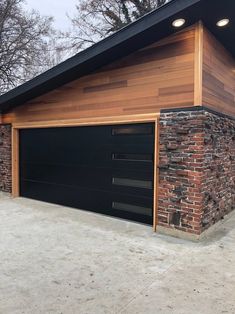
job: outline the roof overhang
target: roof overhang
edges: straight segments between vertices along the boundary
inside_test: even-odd
[[[0,96],[0,113],[3,113],[32,99],[48,92],[78,78],[91,73],[105,65],[129,54],[169,35],[177,31],[172,26],[172,22],[178,18],[184,18],[186,21],[184,28],[202,20],[205,25],[231,53],[235,57],[235,0],[173,0],[172,1],[158,9],[148,14],[131,24],[112,35],[89,48],[77,54],[71,58],[56,66],[44,73]],[[223,18],[229,18],[230,22],[229,26],[223,29],[216,26],[217,21]]]

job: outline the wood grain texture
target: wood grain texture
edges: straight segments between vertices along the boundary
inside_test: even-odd
[[[148,123],[155,122],[159,118],[160,114],[158,113],[152,113],[150,114],[131,115],[124,116],[126,115],[117,116],[97,117],[86,119],[88,118],[72,119],[59,120],[47,121],[41,121],[27,122],[15,123],[12,125],[14,129],[21,129],[44,128],[68,127],[83,126],[89,126],[106,125],[110,125],[110,124],[114,125],[138,123]]]
[[[202,78],[203,58],[203,49],[204,31],[204,27],[201,21],[197,24],[195,32],[195,59],[194,80],[194,105],[197,106],[201,106],[202,104]]]
[[[19,131],[18,129],[12,128],[12,195],[13,197],[17,197],[20,195],[19,178]]]
[[[94,86],[86,87],[83,90],[84,93],[88,93],[95,92],[103,91],[111,89],[115,89],[125,87],[127,87],[127,80],[122,80],[124,81],[120,81],[108,83]]]
[[[159,112],[161,108],[172,108],[193,106],[194,102],[194,65],[195,43],[195,25],[160,41],[150,46],[140,50],[89,75],[58,88],[19,107],[4,115],[3,119],[5,123],[19,123],[39,121],[49,121],[86,118],[88,120],[94,117],[103,117],[155,113]]]
[[[207,106],[211,108],[220,112],[235,116],[235,61],[229,53],[225,49],[216,39],[209,31],[204,28],[203,55],[203,88],[202,101],[203,105]]]

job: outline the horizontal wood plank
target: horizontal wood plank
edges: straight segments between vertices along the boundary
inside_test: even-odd
[[[220,112],[235,116],[235,71],[234,73],[235,65],[235,61],[229,53],[225,49],[217,40],[208,30],[204,29],[203,56],[203,105],[207,106],[211,108]]]
[[[88,87],[85,87],[83,90],[84,93],[88,93],[102,91],[110,90],[118,88],[127,87],[127,80],[122,80],[124,81],[120,81],[108,83],[100,85],[96,85]]]
[[[159,113],[162,108],[169,108],[194,106],[194,75],[195,33],[196,25],[177,33],[150,46],[140,50],[97,71],[92,74],[81,78],[54,90],[40,97],[36,98],[4,115],[2,120],[6,123],[22,123],[42,121],[53,121],[65,119],[89,119],[95,117],[121,116],[127,115]]]

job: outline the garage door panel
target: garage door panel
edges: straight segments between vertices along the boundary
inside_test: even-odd
[[[24,130],[20,130],[20,192],[22,196],[83,209],[91,210],[115,216],[151,223],[152,219],[153,196],[154,124],[139,124],[137,125],[109,126],[65,128],[56,128]]]
[[[152,172],[153,167],[153,163],[152,161],[148,162],[142,161],[144,162],[134,160],[132,161],[128,159],[129,160],[116,160],[116,159],[109,163],[97,164],[97,162],[83,163],[78,163],[78,160],[76,163],[64,162],[45,162],[41,160],[35,161],[25,160],[22,156],[21,158],[25,161],[21,162],[22,173],[26,171],[28,166],[37,168],[42,166],[45,167],[59,167],[57,168],[64,167],[70,168],[74,167],[74,168],[78,167],[93,169],[106,169],[112,169],[112,171],[124,171],[122,172],[131,171],[135,172],[137,171],[148,172]],[[117,158],[126,158],[122,155],[118,154]],[[129,158],[136,158],[133,155],[128,157]],[[111,153],[109,159],[113,158]],[[142,157],[138,155],[138,159]]]
[[[27,154],[28,154],[27,158],[21,155],[23,161],[22,166],[24,164],[52,166],[56,165],[61,166],[75,166],[92,167],[96,168],[97,167],[123,169],[139,169],[152,170],[153,164],[152,158],[153,158],[151,153],[142,154],[138,152],[134,153],[130,153],[127,151],[122,151],[112,150],[106,154],[96,153],[91,153],[88,151],[80,153],[80,156],[76,157],[75,155],[71,158],[64,159],[60,156],[57,156],[56,162],[51,159],[52,157],[47,158],[43,156],[38,154],[37,158],[32,157],[30,153],[30,149],[26,148]],[[47,152],[47,154],[53,154],[48,152]]]
[[[138,150],[131,147],[121,148],[117,146],[116,147],[112,147],[107,151],[103,152],[97,151],[84,150],[82,146],[80,147],[80,151],[72,151],[64,148],[64,150],[62,153],[63,148],[52,150],[47,149],[47,151],[42,152],[41,150],[37,151],[38,150],[33,151],[34,148],[27,145],[25,148],[25,153],[21,156],[24,163],[45,164],[55,164],[55,159],[54,152],[57,151],[56,164],[60,165],[67,164],[73,165],[94,166],[98,166],[111,167],[115,166],[136,168],[142,167],[151,169],[153,163],[151,150],[148,150],[143,147],[142,146],[142,150]],[[53,147],[53,143],[45,145],[44,143],[45,148],[48,145]],[[34,145],[32,142],[32,146]]]
[[[153,182],[149,179],[152,173],[148,171],[142,171],[130,170],[130,169],[123,171],[123,169],[97,168],[78,166],[69,166],[37,164],[24,164],[21,169],[21,179],[58,184],[63,184],[63,185],[95,187],[97,186],[102,187],[106,189],[117,189],[120,187],[127,188],[131,187],[136,188],[143,188],[151,190]]]
[[[110,179],[111,175],[110,173],[110,169],[104,168],[98,168],[79,166],[52,165],[44,164],[37,164],[35,165],[25,164],[21,174],[22,179],[27,179],[39,181],[43,182],[46,181],[53,183],[78,186],[83,185],[93,185],[97,186],[97,182],[98,183],[103,186],[110,185]]]
[[[52,185],[38,182],[22,181],[21,184],[24,191],[24,197],[26,197],[66,206],[93,211],[112,216],[124,218],[137,221],[152,224],[152,200],[147,197],[132,196],[128,194],[121,194],[113,192],[98,190],[89,190],[85,188],[78,189],[74,187]],[[141,214],[140,208],[145,214]]]
[[[27,145],[26,150],[22,150],[22,158],[25,162],[50,163],[54,164],[55,160],[54,151],[58,152],[56,159],[57,163],[84,164],[93,164],[94,162],[106,165],[112,163],[112,159],[110,159],[110,154],[115,153],[124,153],[140,154],[144,151],[147,154],[152,154],[152,147],[153,135],[148,137],[139,135],[137,136],[123,136],[113,137],[111,134],[111,127],[107,127],[109,132],[99,135],[99,127],[92,127],[94,128],[93,132],[87,132],[82,129],[88,129],[90,128],[61,128],[43,129],[21,130],[22,137],[24,137],[24,143]],[[78,136],[79,132],[84,133],[84,136]],[[41,143],[45,148],[47,149],[42,149]],[[99,136],[103,136],[100,139]]]

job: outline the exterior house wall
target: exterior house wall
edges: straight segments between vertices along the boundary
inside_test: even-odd
[[[235,116],[235,60],[229,53],[208,30],[204,26],[203,35],[203,54],[202,77],[202,104],[208,107],[217,111],[225,113],[229,115]]]
[[[202,37],[198,37],[199,25],[195,25],[160,41],[125,58],[109,65],[90,75],[79,79],[3,114],[0,129],[0,190],[11,192],[11,128],[9,124],[20,123],[43,122],[50,123],[60,120],[64,121],[72,119],[89,119],[99,117],[129,116],[161,112],[160,119],[160,134],[159,195],[158,222],[160,226],[176,229],[195,234],[199,234],[219,220],[234,208],[234,197],[235,186],[234,163],[235,123],[233,119],[207,110],[203,107],[195,107],[195,94],[202,95],[202,104],[211,109],[235,116],[235,64],[233,59],[214,37],[201,25],[203,30]],[[200,53],[198,47],[202,49],[202,64],[200,64]],[[203,45],[195,44],[202,39]],[[182,108],[174,112],[173,108]],[[199,77],[202,73],[202,83]]]
[[[196,25],[168,37],[154,44],[136,52],[101,69],[90,75],[86,76],[67,84],[12,110],[3,116],[3,123],[16,123],[40,121],[49,121],[98,117],[104,117],[128,115],[152,113],[159,113],[161,108],[184,107],[193,106],[194,100],[194,81],[195,39]]]
[[[205,114],[204,131],[204,171],[202,191],[204,191],[203,200],[202,227],[203,231],[221,219],[232,210],[235,209],[235,119],[232,119],[206,112]]]
[[[11,175],[11,169],[12,165],[11,156],[11,126],[9,125],[0,125],[0,191],[9,192],[10,194],[11,190],[11,184],[12,180]]]
[[[178,112],[161,113],[160,120],[160,130],[159,181],[159,198],[158,217],[159,225],[166,227],[175,228],[184,231],[196,234],[201,234],[201,222],[203,209],[202,204],[203,199],[202,192],[204,153],[204,113],[201,111],[180,111]]]
[[[233,209],[235,208],[235,120],[208,111],[198,107],[199,110],[171,112],[161,114],[160,121],[160,162],[159,167],[160,171],[159,190],[159,208],[158,215],[159,225],[184,231],[196,234],[200,234],[206,229],[221,219]]]

